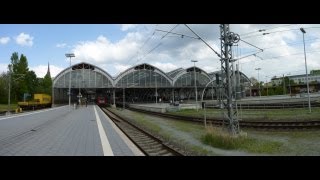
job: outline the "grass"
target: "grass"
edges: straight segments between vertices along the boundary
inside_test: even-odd
[[[128,116],[124,116],[132,122],[139,124],[137,125],[142,125],[146,127],[150,130],[154,132],[155,133],[159,133],[161,130],[161,128],[157,125],[149,121],[145,118],[145,115],[136,113],[129,117]],[[121,113],[122,109],[115,109],[109,108],[109,110],[117,114],[121,117],[123,117],[123,114]]]
[[[7,111],[8,110],[7,107],[8,109],[8,104],[0,104],[0,112],[3,111]],[[18,108],[17,104],[10,104],[10,110],[16,110],[14,109]]]
[[[238,116],[243,120],[264,120],[273,121],[286,120],[290,121],[311,120],[319,120],[320,118],[320,109],[319,107],[316,107],[312,108],[312,113],[309,113],[309,111],[307,108],[285,109],[272,109],[258,110],[246,109],[238,110]],[[193,117],[199,117],[203,118],[205,113],[203,109],[201,109],[198,111],[190,109],[185,109],[187,110],[182,110],[175,112],[169,112],[169,114],[179,115]],[[207,109],[206,112],[207,118],[223,118],[223,114],[224,110],[216,109]]]
[[[234,137],[229,135],[229,133],[219,128],[209,127],[207,129],[207,133],[203,136],[201,138],[202,142],[206,144],[210,145],[214,147],[229,150],[244,150],[248,152],[255,153],[267,153],[271,154],[275,153],[279,153],[281,150],[282,143],[279,142],[257,139],[252,138],[247,136],[247,134],[242,132],[238,137]]]
[[[168,123],[177,129],[181,131],[188,132],[188,133],[192,133],[196,132],[195,129],[200,130],[204,129],[202,128],[204,127],[200,126],[197,124],[191,122],[175,121],[169,121]]]
[[[246,155],[248,153],[252,153],[255,155],[312,155],[320,155],[320,130],[296,131],[283,132],[273,131],[260,131],[249,129],[245,129],[246,133],[241,134],[240,138],[234,140],[229,137],[225,141],[228,145],[221,144],[221,136],[217,135],[214,131],[218,132],[220,129],[215,129],[208,125],[209,129],[204,129],[203,124],[196,124],[188,122],[175,120],[167,120],[136,112],[121,113],[124,111],[118,111],[114,109],[110,109],[116,111],[116,113],[133,121],[147,129],[152,129],[157,132],[158,135],[187,151],[193,152],[190,155],[229,155],[233,153]],[[222,132],[224,136],[227,132]]]
[[[159,133],[161,131],[161,127],[160,127],[157,125],[151,122],[146,119],[145,120],[145,116],[140,114],[134,114],[132,118],[139,124],[143,124],[141,125],[145,126],[152,131],[156,133]]]

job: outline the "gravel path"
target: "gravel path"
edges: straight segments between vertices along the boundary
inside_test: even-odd
[[[250,130],[245,130],[249,133],[254,137],[268,140],[282,142],[285,150],[280,154],[279,155],[305,156],[315,156],[313,155],[319,156],[320,154],[320,131],[318,130],[314,130],[312,131],[308,130],[304,131],[282,132],[265,132]]]

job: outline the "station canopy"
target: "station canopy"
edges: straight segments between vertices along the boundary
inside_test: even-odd
[[[170,77],[165,73],[161,70],[149,64],[145,63],[144,64],[140,64],[132,67],[128,69],[120,74],[118,76],[114,81],[115,87],[120,88],[152,88],[156,87],[161,88],[168,87],[172,87],[172,81]]]
[[[149,64],[145,63],[134,66],[122,72],[116,77],[112,77],[109,73],[98,67],[89,63],[81,62],[65,69],[56,76],[53,81],[53,88],[69,88],[70,74],[71,72],[71,88],[156,88],[167,88],[194,87],[196,81],[197,87],[205,87],[212,79],[215,80],[215,74],[219,74],[221,77],[221,71],[213,72],[209,74],[203,70],[197,67],[181,68],[176,69],[167,73],[164,72],[158,68]],[[250,83],[250,79],[240,71],[241,77],[241,82],[245,82]]]
[[[106,72],[102,69],[98,67],[88,63],[84,63],[82,62],[65,69],[56,76],[53,81],[53,87],[56,88],[69,88],[70,76],[70,72],[71,74],[71,88],[112,88],[113,86],[113,80],[111,76]]]

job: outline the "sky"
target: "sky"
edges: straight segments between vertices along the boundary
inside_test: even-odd
[[[220,35],[219,24],[100,24],[16,24],[0,24],[0,73],[7,71],[7,67],[10,62],[10,57],[14,51],[24,55],[28,58],[29,69],[35,71],[38,77],[44,77],[47,71],[48,62],[50,65],[51,77],[55,76],[70,65],[70,58],[65,57],[65,53],[74,53],[76,57],[71,58],[71,63],[88,62],[103,69],[114,77],[128,68],[141,63],[148,63],[157,67],[166,72],[179,68],[188,68],[194,65],[190,60],[197,60],[196,66],[209,73],[221,69],[220,59],[213,50],[220,54]],[[270,80],[273,76],[294,75],[305,74],[305,63],[303,34],[299,28],[304,28],[306,32],[304,36],[308,71],[315,69],[320,69],[320,62],[318,57],[320,53],[320,25],[316,24],[230,24],[230,31],[239,35],[241,40],[233,46],[233,57],[239,65],[241,71],[249,77],[254,77],[262,81]],[[196,38],[198,34],[211,48],[202,41]]]

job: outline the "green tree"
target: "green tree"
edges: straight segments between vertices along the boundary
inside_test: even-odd
[[[50,75],[51,74],[46,74],[44,78],[43,79],[42,83],[43,89],[45,94],[47,94],[51,95],[52,93],[52,79]]]
[[[27,90],[28,88],[27,93],[28,93],[32,96],[35,92],[36,94],[38,89],[39,84],[38,79],[34,71],[28,71],[26,74],[25,81],[26,79],[27,85]]]
[[[17,52],[14,52],[11,57],[12,71],[12,77],[11,75],[12,80],[12,84],[11,89],[12,87],[12,93],[13,101],[15,101],[22,100],[23,96],[23,94],[28,92],[28,87],[26,79],[27,74],[29,70],[28,67],[28,62],[26,56],[25,57],[22,53],[19,59],[19,56]]]
[[[2,73],[0,76],[0,104],[6,104],[8,101],[8,73]]]

